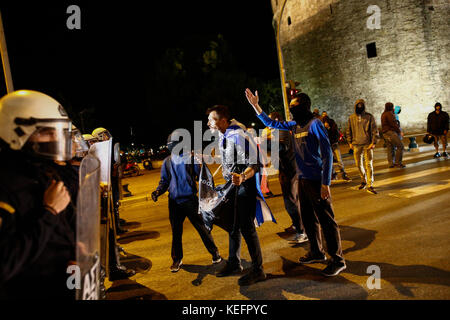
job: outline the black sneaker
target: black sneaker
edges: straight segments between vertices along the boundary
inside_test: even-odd
[[[432,157],[437,158],[441,157],[441,155],[438,151],[437,154],[436,152],[434,156]]]
[[[308,252],[305,256],[300,258],[299,261],[302,264],[322,263],[326,262],[327,260],[326,256],[325,255],[319,256],[315,256]]]
[[[366,191],[372,194],[377,194],[377,193],[373,187],[368,187]]]
[[[136,274],[135,270],[130,269],[122,270],[118,268],[113,268],[110,272],[108,279],[111,281],[121,280],[126,279]]]
[[[212,260],[212,264],[217,264],[221,262],[222,261],[222,257],[218,254],[220,253],[216,253],[213,257]]]
[[[357,188],[360,190],[364,189],[366,187],[367,183],[366,182],[362,182],[360,186]]]
[[[296,233],[297,231],[296,232],[296,227],[293,225],[289,226],[291,227],[285,228],[285,232],[292,233]]]
[[[403,164],[396,164],[395,167],[400,168],[404,168],[407,167]]]
[[[270,190],[269,192],[264,194],[264,198],[269,198],[274,197],[274,195]]]
[[[345,172],[342,176],[342,179],[346,181],[351,181],[353,180],[349,177],[348,176]]]
[[[448,157],[448,156],[447,152],[443,152],[442,155],[444,157]]]
[[[174,273],[179,271],[181,266],[182,266],[182,260],[178,260],[180,261],[174,261],[170,268],[171,272],[173,272]]]
[[[395,166],[396,165],[393,164],[389,165],[389,168],[395,168]]]
[[[267,277],[263,270],[255,271],[253,270],[248,273],[240,278],[239,277],[238,284],[241,286],[246,286],[265,280]]]
[[[224,277],[241,273],[243,269],[241,265],[233,265],[227,262],[223,268],[216,273],[216,277]]]
[[[330,263],[326,268],[321,271],[322,275],[329,277],[335,276],[339,274],[341,272],[346,269],[346,264],[344,263]]]

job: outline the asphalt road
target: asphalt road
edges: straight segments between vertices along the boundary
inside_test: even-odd
[[[278,223],[267,222],[257,229],[263,253],[264,267],[268,280],[249,286],[239,287],[238,276],[216,278],[214,274],[221,265],[215,266],[211,265],[211,257],[204,247],[199,236],[188,220],[184,224],[183,242],[184,256],[182,269],[177,273],[170,273],[171,230],[168,217],[167,193],[160,197],[156,204],[148,196],[157,186],[159,179],[159,170],[145,171],[143,176],[124,179],[134,196],[125,199],[121,207],[121,217],[127,220],[129,232],[120,237],[119,241],[128,255],[122,259],[124,264],[137,269],[138,273],[130,279],[108,283],[108,299],[185,299],[190,300],[215,299],[279,299],[283,300],[314,299],[450,299],[450,200],[450,160],[432,158],[434,151],[429,146],[418,153],[404,152],[405,169],[388,169],[385,150],[379,146],[375,151],[375,187],[379,194],[373,195],[356,189],[360,182],[359,176],[351,155],[343,154],[347,170],[353,181],[349,183],[339,182],[332,185],[332,197],[337,221],[340,227],[344,254],[348,268],[335,278],[324,278],[319,271],[326,266],[322,264],[303,266],[297,263],[298,259],[306,253],[308,244],[294,244],[289,241],[293,236],[283,230],[290,225],[290,219],[284,208],[280,186],[275,175],[269,179],[271,191],[277,196],[266,199]],[[216,226],[211,233],[224,258],[228,257],[228,234]],[[380,288],[373,287],[374,281],[368,271],[369,265],[380,271]],[[246,245],[243,240],[242,255],[244,268],[250,266],[250,259]]]

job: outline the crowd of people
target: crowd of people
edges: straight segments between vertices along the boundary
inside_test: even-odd
[[[0,101],[0,299],[73,299],[76,292],[67,286],[68,266],[77,265],[76,251],[84,246],[77,238],[77,231],[84,226],[77,225],[77,217],[83,208],[77,207],[83,159],[87,157],[103,143],[109,143],[107,157],[100,159],[101,165],[108,170],[107,177],[98,180],[103,228],[99,276],[113,280],[128,278],[136,273],[121,264],[120,253],[124,250],[117,244],[117,235],[126,232],[124,220],[119,217],[119,202],[121,190],[121,168],[118,148],[112,148],[112,137],[108,130],[99,127],[90,134],[82,134],[74,125],[59,102],[43,93],[27,90],[22,90],[6,94]],[[221,214],[227,215],[232,224],[226,230],[229,236],[229,252],[226,260],[222,257],[210,231],[199,213],[199,199],[197,195],[197,183],[204,167],[194,161],[192,153],[187,154],[171,152],[179,141],[169,135],[168,148],[171,153],[162,163],[160,184],[152,194],[153,201],[168,191],[169,220],[172,229],[171,272],[177,272],[182,265],[183,251],[182,241],[183,223],[186,217],[192,222],[214,264],[226,261],[215,275],[223,277],[242,273],[241,254],[242,236],[247,244],[252,264],[250,270],[239,278],[239,285],[249,285],[267,279],[263,266],[263,255],[256,227],[265,221],[275,221],[262,194],[270,195],[267,183],[267,163],[264,156],[252,161],[251,153],[262,154],[261,141],[256,141],[245,133],[247,128],[232,118],[229,107],[217,105],[207,110],[209,128],[219,134],[218,148],[221,160],[222,173],[228,189],[228,206],[221,207]],[[296,234],[292,240],[297,243],[309,242],[309,251],[297,261],[302,264],[327,263],[321,274],[334,277],[346,269],[339,228],[335,218],[330,189],[331,181],[340,174],[343,180],[351,181],[345,170],[339,144],[343,137],[333,119],[324,111],[320,116],[318,110],[311,111],[311,100],[307,94],[299,93],[290,101],[289,108],[293,120],[285,121],[279,113],[265,114],[260,105],[258,93],[247,89],[244,94],[260,120],[268,129],[263,139],[273,139],[274,130],[278,130],[279,144],[279,178],[285,207],[293,225],[285,230]],[[373,150],[379,138],[379,132],[373,115],[367,112],[365,100],[360,99],[355,102],[353,114],[349,117],[345,137],[353,153],[361,179],[360,187],[375,195],[373,173]],[[381,117],[381,131],[386,143],[389,167],[403,168],[403,134],[398,117],[400,108],[388,102]],[[433,137],[436,153],[434,157],[447,157],[446,148],[449,120],[440,103],[436,103],[435,110],[428,117],[427,133]],[[98,298],[104,294],[103,280],[99,279]],[[443,146],[443,153],[439,154],[439,140]],[[222,186],[217,186],[217,193],[226,189]],[[242,156],[243,161],[238,161],[236,154]],[[322,242],[322,230],[326,247]]]

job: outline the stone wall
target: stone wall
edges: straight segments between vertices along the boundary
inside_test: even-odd
[[[328,112],[330,116],[336,120],[341,127],[345,127],[347,118],[354,111],[354,102],[359,98],[365,98],[368,112],[374,115],[378,125],[386,102],[390,102],[403,107],[399,118],[406,131],[423,131],[426,127],[426,119],[429,112],[433,111],[435,102],[442,102],[444,110],[450,111],[450,81],[449,76],[450,32],[450,0],[287,0],[282,20],[280,35],[287,79],[299,80],[301,89],[312,97],[313,107]],[[367,28],[367,19],[372,15],[366,12],[369,5],[378,5],[381,10],[381,30],[371,30]],[[366,44],[376,42],[377,56],[369,59],[367,55]],[[279,13],[283,0],[271,0],[275,18]]]

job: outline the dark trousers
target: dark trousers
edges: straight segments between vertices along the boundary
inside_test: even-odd
[[[252,268],[255,272],[263,269],[262,253],[255,225],[256,195],[255,181],[252,179],[239,186],[237,190],[235,210],[236,210],[235,222],[233,231],[229,235],[229,254],[228,263],[235,265],[240,265],[241,235],[243,236],[248,248],[252,263]]]
[[[186,217],[188,218],[200,236],[206,248],[211,255],[215,255],[218,254],[218,249],[215,244],[211,234],[206,228],[202,219],[198,212],[198,199],[195,198],[179,204],[176,201],[169,198],[169,215],[172,231],[172,245],[171,254],[173,261],[178,261],[183,258],[182,239],[183,227],[183,223]]]
[[[313,255],[324,255],[320,230],[322,229],[325,239],[328,253],[333,262],[339,263],[344,261],[341,245],[341,240],[338,226],[334,218],[333,208],[330,199],[324,200],[321,197],[321,181],[317,181],[304,179],[299,179],[299,194],[301,210],[301,214],[306,233],[310,243],[310,250]]]
[[[282,191],[285,208],[289,215],[295,228],[297,233],[305,233],[304,228],[300,213],[300,203],[298,195],[298,187],[299,179],[297,175],[294,175],[290,180],[286,174],[281,171],[279,173],[279,179]]]

